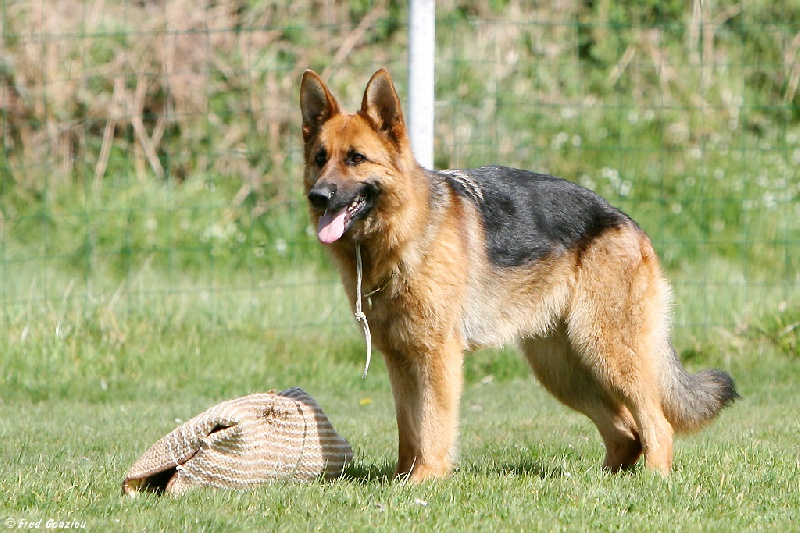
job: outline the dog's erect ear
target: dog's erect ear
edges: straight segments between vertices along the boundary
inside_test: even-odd
[[[303,138],[306,142],[312,137],[327,120],[340,112],[339,104],[330,92],[325,84],[317,74],[310,70],[306,70],[303,75],[300,92],[300,102],[303,120],[302,128]]]
[[[363,97],[361,109],[359,113],[369,118],[374,124],[378,131],[386,131],[396,142],[405,133],[405,129],[401,105],[388,70],[382,68],[373,75],[367,86]]]

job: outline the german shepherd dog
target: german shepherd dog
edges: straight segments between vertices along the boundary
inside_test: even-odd
[[[691,375],[682,367],[669,338],[671,294],[648,236],[635,222],[592,191],[553,176],[497,166],[463,170],[434,171],[421,168],[412,154],[400,102],[388,71],[381,68],[369,81],[358,113],[345,114],[323,81],[312,70],[304,73],[300,93],[305,166],[304,181],[312,221],[339,268],[350,303],[357,308],[357,260],[363,263],[363,291],[370,296],[364,310],[375,342],[385,359],[394,397],[399,440],[396,474],[417,481],[446,475],[453,469],[464,352],[517,340],[539,382],[562,403],[588,416],[600,431],[606,450],[603,466],[610,471],[631,468],[643,453],[647,468],[667,475],[673,459],[673,433],[700,429],[737,397],[731,376],[717,369]]]

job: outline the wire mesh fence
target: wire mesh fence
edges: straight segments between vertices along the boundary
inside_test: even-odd
[[[300,186],[302,162],[298,100],[299,78],[306,67],[319,72],[349,110],[355,110],[370,74],[383,65],[391,70],[402,98],[406,98],[407,7],[403,2],[135,1],[61,0],[2,3],[0,107],[4,148],[0,161],[2,321],[11,339],[21,339],[38,328],[64,335],[64,328],[97,327],[104,335],[122,337],[139,318],[159,327],[188,322],[232,328],[253,324],[265,331],[300,331],[350,322],[346,303],[309,225]],[[555,174],[595,190],[632,216],[652,236],[676,291],[678,328],[693,336],[729,334],[751,321],[797,312],[800,276],[800,118],[800,6],[792,2],[562,2],[465,2],[437,4],[436,116],[436,167],[451,168],[496,163]]]

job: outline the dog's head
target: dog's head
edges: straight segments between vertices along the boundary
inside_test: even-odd
[[[310,206],[312,222],[317,224],[319,241],[329,245],[342,239],[357,241],[381,229],[376,210],[391,210],[391,205],[403,201],[395,193],[402,188],[396,183],[414,162],[409,145],[399,99],[388,71],[382,68],[372,76],[366,88],[360,110],[354,114],[343,114],[337,101],[317,74],[309,70],[304,73],[300,93],[305,164],[304,185]]]

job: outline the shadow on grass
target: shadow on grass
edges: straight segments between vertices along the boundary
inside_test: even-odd
[[[566,471],[560,466],[530,458],[522,458],[515,462],[464,465],[456,468],[456,472],[463,475],[537,477],[543,479],[564,477]],[[352,464],[347,466],[340,480],[363,485],[374,483],[384,484],[395,481],[394,476],[394,465],[387,463],[381,464]]]
[[[541,461],[528,457],[522,457],[516,461],[510,462],[467,465],[459,470],[467,474],[489,476],[503,476],[536,477],[543,479],[562,477],[566,471],[560,466],[550,463]]]
[[[383,484],[394,480],[394,465],[389,463],[384,462],[383,464],[365,464],[361,463],[357,464],[352,463],[347,466],[343,474],[339,479],[348,482],[364,485],[372,483],[376,483]]]

